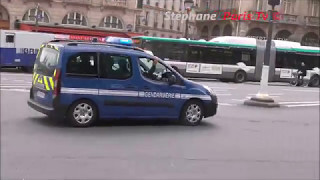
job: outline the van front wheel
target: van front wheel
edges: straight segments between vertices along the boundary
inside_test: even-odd
[[[192,100],[188,102],[184,105],[184,106],[181,113],[180,118],[180,122],[185,125],[192,126],[194,126],[199,125],[202,119],[204,114],[204,110],[203,106],[201,102],[196,100]]]
[[[71,126],[72,125],[74,127],[88,127],[90,126],[96,121],[97,117],[97,110],[95,105],[91,102],[87,100],[82,100],[75,102],[70,108],[68,112],[68,120]]]

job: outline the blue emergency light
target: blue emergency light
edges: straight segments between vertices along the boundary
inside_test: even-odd
[[[121,45],[132,46],[133,42],[130,38],[126,38],[114,37],[110,36],[106,38],[106,42],[112,44],[117,44]]]

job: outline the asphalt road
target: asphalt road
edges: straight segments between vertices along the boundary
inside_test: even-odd
[[[300,180],[319,179],[319,88],[293,87],[281,85],[268,87],[268,93],[281,104],[280,108],[272,109],[244,106],[243,101],[248,97],[258,92],[259,86],[251,83],[241,84],[214,82],[199,82],[213,88],[218,95],[219,105],[218,114],[214,117],[205,119],[199,127],[188,127],[177,125],[169,121],[146,121],[134,120],[104,121],[91,128],[80,129],[67,127],[62,123],[50,121],[43,115],[29,108],[26,103],[28,96],[28,89],[31,84],[31,75],[20,73],[1,73],[1,179],[121,179],[231,179],[255,179]]]

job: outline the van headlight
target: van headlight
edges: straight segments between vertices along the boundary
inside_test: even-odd
[[[214,92],[209,86],[203,85],[204,88],[209,91],[210,94],[214,94]]]

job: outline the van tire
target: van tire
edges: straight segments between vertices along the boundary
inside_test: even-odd
[[[72,104],[67,113],[67,120],[70,125],[74,127],[89,127],[97,120],[98,114],[97,108],[95,105],[95,104],[88,100],[79,100]]]
[[[196,126],[200,124],[204,115],[204,110],[202,102],[199,100],[189,100],[189,101],[185,103],[180,114],[180,123],[184,125],[191,126]],[[191,116],[193,117],[190,117]]]
[[[237,71],[234,75],[234,82],[237,83],[242,83],[246,81],[247,77],[247,75],[245,71],[241,70]]]

